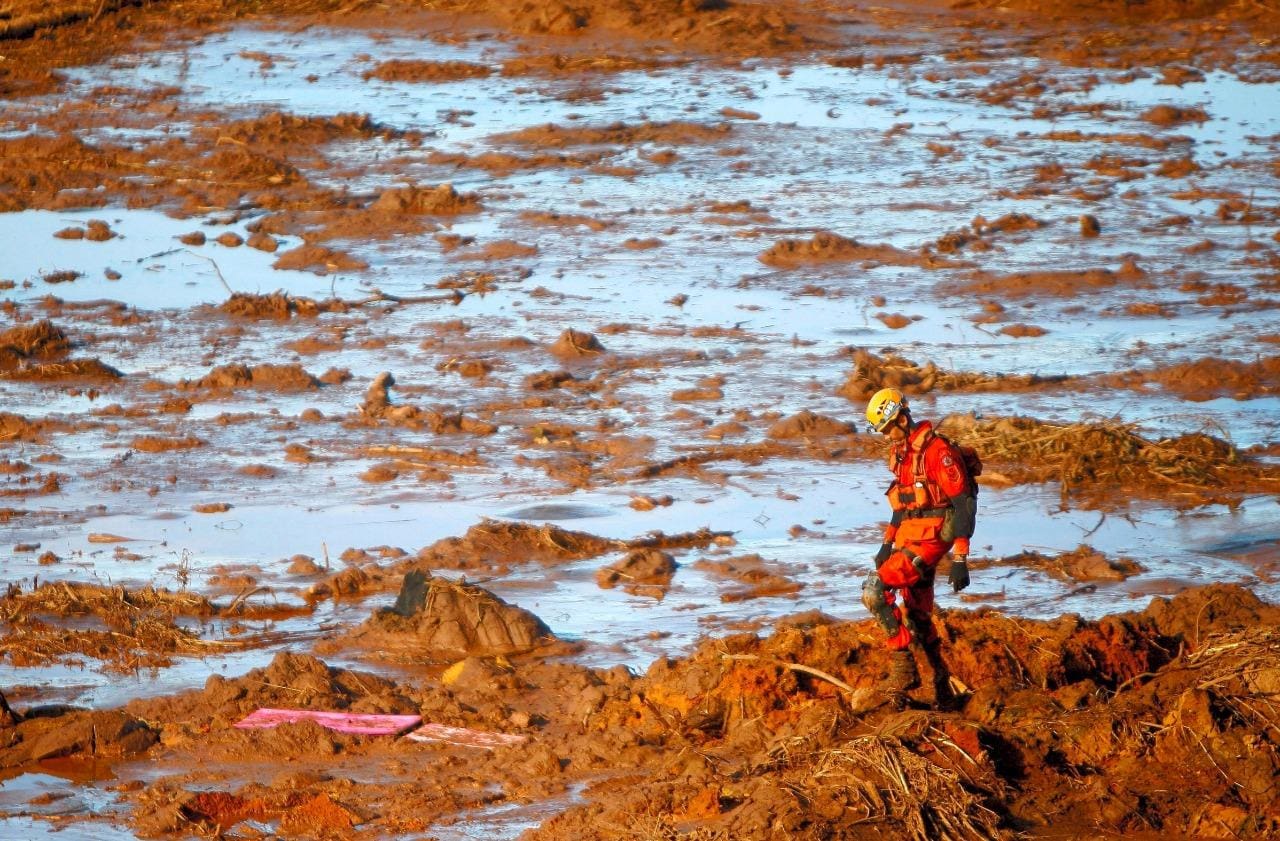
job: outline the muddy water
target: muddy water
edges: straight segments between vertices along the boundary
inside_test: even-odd
[[[1245,244],[1269,241],[1278,223],[1218,212],[1228,197],[1274,209],[1280,90],[1220,72],[1175,88],[1148,75],[1035,65],[1020,57],[848,69],[819,63],[710,65],[570,78],[503,76],[437,83],[365,81],[376,57],[472,61],[496,68],[516,53],[507,43],[442,44],[394,33],[288,32],[236,28],[189,45],[73,71],[68,95],[7,105],[0,131],[17,134],[94,89],[176,88],[179,113],[164,122],[141,122],[108,98],[79,134],[88,140],[184,133],[197,112],[231,121],[272,112],[322,116],[358,111],[391,128],[427,132],[421,149],[390,141],[333,142],[309,178],[366,196],[407,180],[477,192],[484,211],[438,223],[467,244],[447,252],[433,233],[335,242],[371,268],[319,275],[270,268],[275,256],[244,247],[180,244],[187,232],[248,234],[259,211],[188,218],[120,207],[0,214],[0,278],[17,282],[3,297],[33,306],[50,293],[71,304],[59,322],[127,378],[97,389],[0,381],[1,405],[26,417],[81,421],[75,429],[42,442],[4,444],[5,459],[55,459],[62,491],[12,504],[33,512],[4,526],[6,581],[78,580],[183,587],[230,599],[215,581],[240,573],[271,589],[254,599],[297,605],[311,580],[287,573],[291,556],[304,553],[336,569],[346,547],[422,547],[489,517],[544,522],[616,538],[710,528],[734,532],[736,546],[678,555],[682,568],[661,600],[595,587],[598,559],[549,570],[517,569],[485,586],[540,615],[558,635],[586,642],[584,662],[636,668],[723,628],[760,627],[787,613],[812,609],[854,618],[883,515],[883,466],[871,462],[716,462],[702,476],[641,479],[630,469],[616,485],[576,490],[528,461],[558,454],[540,427],[568,423],[590,436],[647,439],[645,459],[659,462],[708,443],[707,429],[740,414],[752,441],[776,418],[804,409],[856,421],[861,409],[834,393],[851,371],[845,347],[887,348],[949,370],[1082,375],[1132,370],[1207,356],[1248,361],[1267,351],[1259,337],[1275,333],[1276,284]],[[1106,514],[1063,507],[1056,486],[983,490],[973,586],[963,600],[940,591],[942,606],[989,604],[1022,616],[1103,615],[1198,582],[1239,581],[1280,599],[1280,511],[1273,496],[1193,510],[1148,503]],[[1155,437],[1209,429],[1243,447],[1280,441],[1280,398],[1186,402],[1159,389],[922,395],[917,414],[1028,415],[1050,421],[1121,418]],[[0,669],[0,685],[27,687],[21,699],[100,705],[200,685],[212,671],[236,675],[331,629],[357,622],[389,595],[264,625],[273,644],[120,679],[87,668]],[[936,269],[837,262],[775,270],[757,259],[775,241],[823,230],[912,251],[974,221],[1017,212],[1039,219],[1039,229],[990,234],[991,251],[945,255]],[[376,290],[405,297],[433,293],[440,278],[468,269],[494,272],[493,289],[452,302],[378,306],[284,322],[233,322],[208,310],[234,291],[359,299]],[[606,402],[562,396],[550,407],[522,407],[520,384],[527,375],[564,366],[544,349],[567,327],[596,332],[614,360],[628,361]],[[227,362],[297,362],[312,374],[347,368],[352,378],[300,393],[246,390],[199,398],[185,414],[127,413]],[[348,423],[378,372],[394,372],[393,401],[449,406],[497,424],[494,435],[471,438]],[[974,269],[996,274],[1043,269],[1117,268],[1132,257],[1148,282],[1033,296],[945,293]],[[712,140],[557,146],[522,144],[507,133],[538,126],[585,127],[675,120],[728,128]],[[1084,587],[994,560],[1028,549],[1059,553],[1084,542],[1147,567],[1139,577]],[[692,566],[715,555],[760,553],[805,586],[795,597],[721,603],[729,586]],[[479,463],[428,481],[408,472],[376,485],[360,478],[387,445],[474,449]],[[548,164],[490,172],[464,163],[490,150],[518,155],[602,152],[596,164]],[[129,442],[145,434],[197,435],[206,445],[178,453],[133,453]],[[1162,128],[1141,116],[1157,104],[1204,108],[1207,120]],[[1015,339],[979,317],[988,298],[1004,303],[1004,322],[1036,325],[1045,335]],[[105,243],[53,239],[54,231],[103,219],[119,236]],[[1050,82],[1044,94],[984,101],[1028,71]],[[678,402],[671,395],[718,377],[719,399]],[[463,357],[490,360],[489,376],[464,380],[450,366]],[[482,248],[509,239],[527,247],[514,259],[483,259]],[[628,506],[633,495],[672,496],[672,505],[641,513]],[[1184,178],[1157,174],[1160,164],[1188,157],[1200,168]],[[104,299],[137,311],[127,324],[105,318]],[[327,331],[332,347],[300,353],[295,342]],[[287,444],[307,445],[315,459],[303,465],[286,459]],[[1102,235],[1080,238],[1079,215],[1097,215]],[[45,784],[34,778],[4,786],[15,798]],[[68,269],[84,276],[55,286],[44,277]],[[877,315],[902,313],[908,326],[890,330]],[[230,503],[224,513],[193,513],[195,504]],[[1211,301],[1203,290],[1225,283],[1234,293]],[[586,377],[602,363],[588,359],[569,366]],[[1066,182],[1040,180],[1045,167],[1066,171]],[[525,818],[494,816],[507,835]],[[1160,306],[1159,315],[1129,315],[1132,305]],[[129,538],[103,548],[94,532]],[[574,217],[545,225],[544,211]]]

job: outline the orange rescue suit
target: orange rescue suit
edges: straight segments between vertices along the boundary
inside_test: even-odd
[[[864,589],[864,599],[890,635],[888,645],[895,649],[906,648],[915,636],[928,643],[937,637],[931,618],[934,603],[933,584],[937,564],[950,551],[967,556],[976,513],[976,487],[965,467],[963,456],[954,445],[934,432],[931,422],[923,421],[915,426],[906,440],[892,448],[888,465],[896,478],[886,493],[894,515],[885,532],[885,543],[892,547]],[[895,589],[902,594],[902,607],[895,606]]]

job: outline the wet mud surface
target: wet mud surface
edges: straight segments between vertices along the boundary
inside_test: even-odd
[[[1280,251],[1280,17],[1267,3],[925,4],[450,0],[411,7],[356,2],[18,3],[0,9],[0,361],[0,833],[7,837],[594,838],[1268,838],[1280,833],[1276,647],[1280,642]],[[895,712],[873,690],[890,663],[858,599],[885,520],[884,443],[860,422],[867,397],[889,385],[985,460],[970,590],[938,593],[955,704],[940,704],[931,684]],[[483,734],[446,742],[343,734],[306,722],[253,731],[232,726],[258,707],[405,714]]]

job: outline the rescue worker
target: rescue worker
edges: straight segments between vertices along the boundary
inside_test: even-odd
[[[890,443],[889,467],[895,477],[887,492],[893,514],[875,561],[876,569],[864,582],[863,602],[889,635],[887,643],[892,652],[891,671],[884,688],[890,702],[900,708],[906,704],[906,692],[921,685],[912,645],[922,648],[932,670],[937,705],[951,704],[950,676],[940,652],[941,641],[932,620],[935,575],[939,562],[952,551],[949,582],[957,593],[969,585],[967,557],[975,523],[977,486],[972,474],[981,470],[974,454],[972,468],[966,465],[965,452],[935,432],[930,421],[914,421],[902,391],[885,387],[872,396],[865,414],[873,430],[886,436]]]

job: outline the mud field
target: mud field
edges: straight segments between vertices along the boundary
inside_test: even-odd
[[[149,0],[0,4],[0,609],[0,837],[13,838],[691,839],[1280,838],[1280,10],[1261,0],[903,3],[574,0]],[[929,681],[897,712],[875,692],[890,660],[859,599],[886,518],[884,444],[860,422],[867,397],[889,384],[985,459],[969,590],[938,587],[940,626],[959,704],[937,705]],[[432,738],[342,733],[309,720],[256,731],[232,726],[259,708],[420,716]]]

